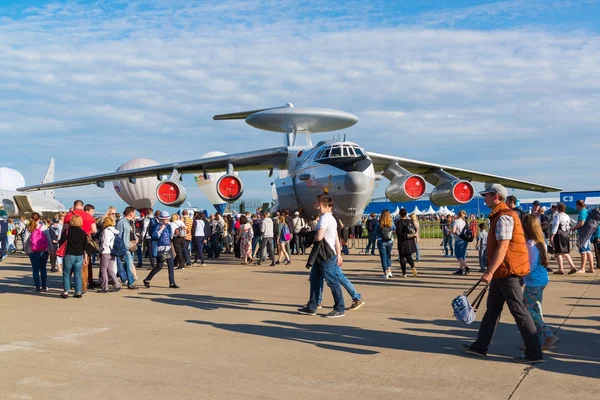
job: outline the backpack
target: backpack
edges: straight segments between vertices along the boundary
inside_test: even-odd
[[[174,236],[178,237],[182,237],[185,238],[187,234],[187,231],[185,225],[183,225],[175,230],[174,235]]]
[[[367,223],[367,231],[370,232],[374,232],[375,227],[378,221],[376,220],[378,219],[372,218],[374,219],[369,219]]]
[[[118,235],[115,235],[114,241],[111,249],[111,255],[117,257],[123,257],[126,253],[128,249],[125,246],[124,240]]]
[[[48,241],[46,236],[39,226],[31,234],[30,240],[30,244],[32,252],[40,252],[47,251],[49,246]]]
[[[383,242],[388,242],[392,240],[392,228],[390,227],[381,227],[381,237]]]
[[[465,226],[461,232],[460,231],[459,237],[467,242],[472,242],[474,239],[473,233],[469,226],[470,225],[465,225]]]
[[[416,228],[413,221],[411,220],[400,220],[400,231],[398,236],[403,240],[408,240],[416,237]]]
[[[288,227],[287,224],[283,223],[281,229],[281,233],[280,240],[283,241],[287,241],[291,240],[291,235]]]

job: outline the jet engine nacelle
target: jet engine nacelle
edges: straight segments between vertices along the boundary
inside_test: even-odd
[[[473,198],[475,193],[473,185],[469,182],[464,180],[457,180],[453,181],[447,182],[436,187],[430,194],[430,201],[437,206],[442,206],[459,205],[467,203]]]
[[[221,199],[222,199],[226,202],[234,202],[242,196],[244,188],[241,179],[233,174],[228,174],[223,176],[218,180],[216,185],[217,193]]]
[[[184,187],[181,182],[170,180],[166,180],[158,184],[156,191],[157,198],[163,205],[171,207],[178,207],[184,203],[187,197],[187,193]]]
[[[416,200],[424,195],[426,190],[426,182],[424,178],[419,175],[413,174],[405,176],[399,175],[393,179],[386,189],[385,193],[387,198],[393,202],[402,202]]]

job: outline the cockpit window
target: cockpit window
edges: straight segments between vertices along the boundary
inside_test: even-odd
[[[341,152],[341,148],[339,146],[331,148],[331,152],[330,157],[333,158],[340,157],[342,156]]]
[[[357,156],[362,156],[364,155],[361,149],[357,147],[354,147],[354,150]]]
[[[346,145],[337,145],[329,148],[323,149],[316,154],[314,158],[315,160],[319,160],[331,158],[351,157],[351,158],[364,156],[364,152],[360,148],[356,146]]]

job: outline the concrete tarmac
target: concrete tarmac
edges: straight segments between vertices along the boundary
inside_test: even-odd
[[[0,399],[364,399],[598,399],[600,391],[600,286],[599,274],[553,275],[542,302],[546,320],[561,338],[557,346],[546,353],[546,363],[533,367],[512,363],[511,358],[519,354],[520,337],[508,309],[504,313],[486,359],[464,355],[459,346],[475,339],[479,322],[465,327],[453,319],[450,301],[476,281],[478,272],[465,277],[453,276],[457,261],[425,251],[418,267],[419,277],[400,278],[399,262],[393,262],[394,279],[382,279],[379,257],[352,255],[346,257],[343,270],[367,302],[359,311],[347,311],[345,317],[336,319],[299,315],[296,311],[308,298],[308,272],[304,267],[305,256],[295,257],[291,266],[244,266],[229,254],[203,268],[189,268],[175,273],[180,289],[169,289],[166,269],[157,274],[150,289],[103,294],[91,291],[81,299],[60,299],[61,275],[49,273],[50,292],[38,294],[34,292],[29,261],[24,255],[11,256],[0,264],[0,314],[2,322],[0,337]],[[332,300],[330,291],[325,287],[323,315],[330,311]],[[139,270],[140,283],[149,271]],[[486,309],[482,306],[478,322]],[[345,293],[347,307],[351,301]]]

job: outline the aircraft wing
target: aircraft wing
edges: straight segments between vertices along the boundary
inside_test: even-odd
[[[193,173],[225,171],[230,163],[236,171],[267,170],[271,168],[285,168],[287,161],[288,153],[287,146],[253,151],[236,154],[225,155],[159,165],[96,175],[22,187],[16,190],[21,191],[45,190],[102,183],[115,180],[156,176],[169,176],[175,169],[180,173]]]
[[[464,169],[421,161],[398,157],[377,153],[367,152],[372,160],[376,172],[384,170],[391,164],[396,163],[410,172],[424,176],[426,180],[437,171],[442,170],[458,178],[470,181],[499,183],[507,187],[517,189],[540,192],[557,192],[562,190],[560,188],[552,187],[515,179]]]

